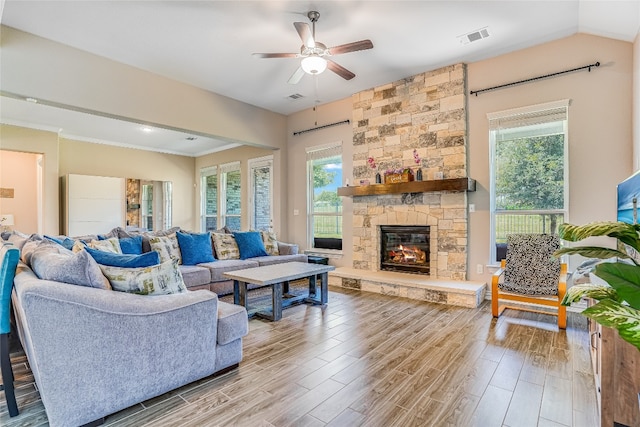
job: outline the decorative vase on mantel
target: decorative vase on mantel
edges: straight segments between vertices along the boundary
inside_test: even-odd
[[[378,171],[375,176],[375,180],[376,184],[380,184],[382,183],[382,179],[380,174]]]
[[[416,172],[416,181],[422,181],[423,177],[422,173],[422,169],[420,168],[418,168]]]

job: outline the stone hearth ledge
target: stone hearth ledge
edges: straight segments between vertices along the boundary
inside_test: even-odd
[[[382,271],[375,272],[344,267],[339,267],[329,273],[329,286],[360,290],[384,295],[401,297],[423,301],[473,308],[478,307],[484,299],[487,286],[486,282],[472,281],[460,281],[435,279],[425,276],[405,273]]]

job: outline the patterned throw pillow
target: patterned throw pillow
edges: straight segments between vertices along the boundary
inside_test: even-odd
[[[277,239],[275,232],[261,231],[263,241],[266,252],[270,255],[279,255],[279,251]]]
[[[236,259],[240,259],[240,252],[235,239],[233,235],[231,234],[212,233],[212,237],[214,246],[215,247],[216,255],[219,260]]]
[[[118,238],[112,237],[114,238],[110,238],[103,240],[91,240],[88,245],[91,248],[111,253],[122,254],[122,252]]]
[[[161,262],[163,263],[169,260],[174,259],[178,261],[178,263],[182,263],[182,259],[180,249],[176,235],[174,234],[167,236],[157,236],[151,237],[149,241],[150,243],[151,250],[158,252],[160,256]]]
[[[187,292],[182,275],[179,269],[177,260],[173,259],[154,266],[135,268],[127,268],[99,265],[103,273],[108,279],[113,289],[112,290],[143,295],[161,295],[181,293]]]

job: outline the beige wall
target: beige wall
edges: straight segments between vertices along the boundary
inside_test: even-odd
[[[468,97],[469,125],[469,175],[477,181],[477,191],[470,194],[469,203],[475,204],[476,212],[470,214],[470,280],[489,280],[489,274],[476,275],[476,265],[490,264],[489,253],[490,240],[489,221],[489,154],[487,113],[563,99],[570,99],[569,116],[569,221],[578,224],[601,220],[616,220],[616,185],[632,173],[632,105],[633,47],[631,43],[582,34],[487,60],[469,64],[468,71],[469,89],[474,90],[581,66],[600,61],[602,65],[590,72],[583,71]]]
[[[12,214],[14,218],[14,224],[11,229],[18,230],[29,234],[38,232],[38,212],[37,208],[38,200],[37,165],[39,154],[0,150],[0,187],[14,190],[14,198],[0,198],[0,214]]]
[[[187,130],[241,143],[278,148],[284,147],[286,139],[284,132],[286,120],[285,116],[173,80],[67,46],[7,27],[1,26],[1,36],[0,87],[6,92],[45,100],[131,119],[135,121]]]
[[[304,130],[328,124],[352,119],[352,98],[349,98],[324,105],[320,105],[315,112],[311,108],[289,116],[287,123],[287,167],[288,171],[287,200],[283,207],[286,211],[288,233],[291,241],[297,243],[301,250],[307,249],[306,232],[307,209],[306,148],[342,141],[343,150],[343,180],[349,179],[353,184],[353,161],[352,143],[353,135],[353,129],[352,124],[341,125],[293,136],[293,132]],[[341,258],[335,258],[331,260],[332,265],[352,267],[352,254],[350,249],[353,245],[351,235],[352,199],[343,197],[343,245],[345,249]],[[298,210],[300,215],[294,216],[293,210]]]
[[[282,214],[282,203],[286,203],[286,199],[283,195],[285,186],[286,169],[282,163],[282,150],[272,150],[245,146],[199,157],[195,161],[194,179],[195,185],[195,201],[193,208],[196,218],[196,229],[200,231],[199,219],[201,200],[201,190],[200,173],[203,168],[220,165],[236,161],[240,161],[241,175],[241,212],[241,230],[249,230],[249,214],[248,209],[249,203],[248,160],[273,155],[274,159],[273,174],[273,196],[274,204],[273,211],[274,219],[273,228],[279,239],[286,241],[287,237]]]
[[[633,170],[636,171],[640,168],[640,32],[639,32],[634,42],[633,49],[633,129],[633,149],[634,157]]]
[[[476,212],[469,214],[469,280],[490,280],[489,268],[482,274],[476,274],[476,266],[489,264],[490,239],[489,230],[489,154],[487,113],[567,98],[573,100],[569,112],[569,130],[570,146],[569,161],[570,221],[579,224],[599,220],[615,220],[616,200],[616,185],[633,172],[632,110],[633,44],[589,35],[580,34],[568,38],[468,65],[468,88],[474,90],[576,67],[599,61],[604,65],[589,72],[580,72],[486,93],[468,98],[469,124],[469,176],[477,180],[477,191],[469,194],[469,203],[475,204]],[[314,127],[314,113],[309,110],[289,116],[287,156],[290,176],[301,177],[305,174],[305,148],[338,140],[348,142],[352,136],[350,127],[341,126],[293,137],[291,131]],[[294,179],[288,184],[288,203],[289,233],[302,248],[306,247],[306,182],[301,179]],[[351,98],[319,106],[319,124],[342,120],[350,114]],[[343,244],[345,248],[351,247],[351,198],[344,198]],[[343,150],[345,179],[352,169],[350,145],[345,143]],[[352,261],[350,252],[346,250],[341,260],[332,260],[332,264],[350,266]],[[293,208],[300,211],[300,216],[292,216]],[[640,122],[636,114],[635,121]]]
[[[193,179],[194,175],[195,159],[191,157],[158,153],[140,150],[83,142],[60,138],[60,162],[59,173],[61,177],[67,174],[76,174],[164,181],[171,181],[173,186],[172,223],[187,229],[194,229],[197,224],[197,214],[193,211],[195,192]]]
[[[59,186],[58,173],[59,167],[58,138],[55,133],[7,125],[0,125],[0,150],[6,150],[42,154],[44,162],[43,171],[43,226],[42,233],[59,235]],[[34,211],[37,206],[33,206]]]

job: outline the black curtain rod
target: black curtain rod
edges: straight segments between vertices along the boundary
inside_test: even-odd
[[[324,125],[304,130],[293,132],[293,135],[296,136],[301,134],[318,130],[326,128],[343,124],[349,124],[350,120],[349,119],[342,121]]]
[[[476,96],[480,93],[498,89],[502,88],[516,85],[547,78],[552,77],[559,75],[573,72],[581,70],[586,69],[590,72],[592,67],[599,67],[601,62],[597,62],[592,64],[568,70],[562,71],[540,76],[509,83],[496,86],[475,91],[470,91],[470,95],[476,95]]]

